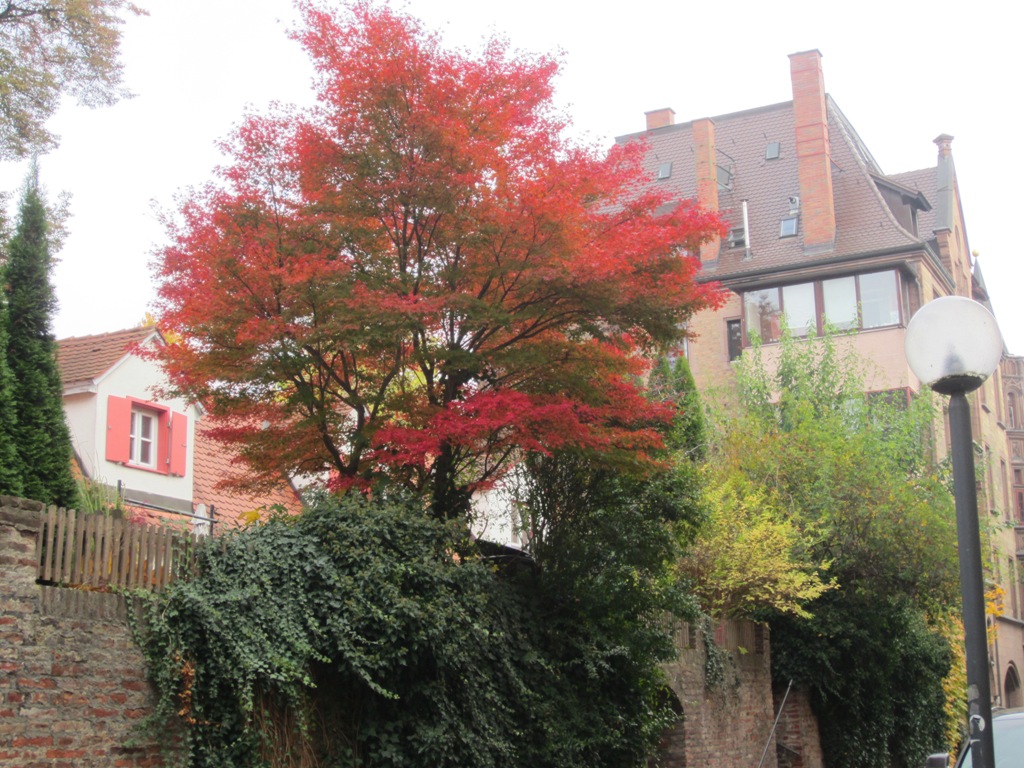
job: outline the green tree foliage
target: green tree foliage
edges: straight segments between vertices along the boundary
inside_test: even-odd
[[[6,302],[6,362],[13,379],[14,435],[23,495],[47,503],[73,507],[78,494],[71,471],[72,449],[62,403],[62,386],[56,360],[56,344],[50,329],[51,317],[56,308],[56,300],[50,280],[51,259],[46,210],[34,172],[26,185],[14,234],[8,246],[8,257],[2,281]]]
[[[861,766],[919,766],[926,751],[944,743],[943,678],[949,667],[949,646],[931,626],[928,617],[944,615],[957,599],[954,504],[932,460],[930,437],[934,414],[928,398],[865,397],[859,369],[863,366],[852,353],[845,353],[842,338],[797,341],[786,336],[769,356],[754,348],[738,364],[739,409],[718,440],[712,462],[756,486],[797,528],[810,561],[829,564],[827,575],[836,585],[806,606],[812,616],[776,611],[765,614],[772,626],[773,674],[783,684],[791,678],[808,687],[821,725],[826,764],[830,768]]]
[[[799,527],[787,516],[773,491],[750,481],[739,472],[716,474],[709,468],[710,480],[705,484],[704,497],[707,517],[681,561],[681,570],[688,578],[704,612],[715,618],[748,618],[771,611],[810,619],[805,605],[819,597],[832,586],[824,579],[828,564],[812,562],[805,550]]]
[[[121,87],[122,67],[118,60],[121,35],[122,13],[139,14],[144,12],[128,0],[1,0],[0,5],[0,160],[20,157],[54,147],[58,139],[45,129],[45,123],[58,107],[62,93],[71,94],[87,106],[110,105],[129,94]]]
[[[299,517],[281,517],[224,537],[199,551],[199,576],[149,598],[145,651],[160,694],[161,715],[184,722],[189,766],[295,765],[300,755],[324,765],[373,767],[554,766],[559,768],[642,765],[666,718],[655,701],[659,682],[654,665],[670,648],[659,625],[666,598],[656,578],[662,571],[662,538],[642,521],[595,511],[572,539],[572,552],[549,551],[540,565],[469,546],[463,525],[438,521],[423,514],[422,501],[368,499],[352,493],[342,498],[322,498]]]
[[[21,495],[22,491],[21,473],[15,439],[16,425],[16,412],[14,394],[14,380],[7,362],[7,320],[6,296],[0,291],[0,494]],[[3,252],[0,250],[0,271],[5,261]]]
[[[650,397],[676,404],[676,415],[665,438],[670,451],[669,470],[647,481],[644,496],[651,501],[660,501],[662,509],[689,509],[689,527],[678,531],[687,549],[680,561],[680,573],[687,578],[703,612],[716,619],[747,617],[765,607],[804,614],[802,605],[820,594],[826,587],[811,564],[800,556],[800,532],[783,514],[767,492],[747,482],[738,473],[706,463],[708,448],[708,432],[703,405],[684,356],[672,362],[664,358],[652,371],[649,381]]]
[[[639,142],[602,152],[570,142],[552,99],[556,61],[511,51],[504,40],[489,41],[479,53],[447,49],[413,17],[373,3],[302,2],[304,21],[298,34],[316,68],[317,107],[247,118],[236,133],[219,183],[189,196],[159,258],[160,325],[182,339],[158,351],[176,391],[199,401],[223,424],[210,435],[236,447],[256,482],[291,472],[332,475],[335,490],[395,482],[431,497],[438,516],[469,516],[472,493],[498,483],[524,454],[587,446],[592,461],[640,465],[660,444],[654,428],[663,411],[644,398],[639,386],[648,353],[684,338],[686,319],[721,300],[716,286],[696,281],[695,247],[721,230],[720,220],[664,188],[650,188]]]
[[[673,361],[663,357],[652,370],[648,382],[649,397],[657,400],[668,401],[676,405],[676,414],[666,437],[666,443],[670,450],[682,451],[684,457],[693,461],[700,461],[706,458],[708,434],[702,403],[686,358],[680,355]]]

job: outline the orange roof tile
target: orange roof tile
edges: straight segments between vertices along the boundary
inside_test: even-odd
[[[63,382],[65,387],[75,383],[92,381],[100,377],[128,353],[133,345],[141,343],[158,332],[154,326],[146,326],[108,333],[88,336],[66,338],[57,342],[58,348],[57,358]]]
[[[241,524],[241,517],[255,509],[280,505],[289,513],[296,514],[301,511],[301,502],[297,492],[284,476],[275,488],[255,495],[247,495],[235,489],[223,490],[218,486],[224,481],[241,474],[238,466],[232,462],[236,456],[230,449],[208,437],[197,423],[194,444],[193,482],[193,499],[196,504],[214,505],[215,511],[215,527],[233,527]]]

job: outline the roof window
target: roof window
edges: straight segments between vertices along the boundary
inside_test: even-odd
[[[770,142],[766,145],[765,156],[765,160],[775,160],[780,158],[780,142]]]
[[[662,180],[670,178],[672,173],[672,161],[664,162],[659,164],[657,172],[657,179]]]
[[[782,219],[780,223],[780,238],[793,237],[797,235],[798,229],[798,216],[790,216]]]
[[[720,190],[732,190],[733,173],[730,170],[720,166],[716,166],[718,186]]]
[[[746,233],[744,227],[737,227],[730,230],[728,238],[728,244],[730,248],[746,247]]]

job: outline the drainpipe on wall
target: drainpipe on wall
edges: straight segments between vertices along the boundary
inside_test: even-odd
[[[745,245],[744,256],[745,261],[751,259],[751,237],[748,212],[748,202],[745,198],[742,202],[742,211],[744,231],[744,241]]]
[[[994,677],[996,686],[993,706],[1002,706],[1002,681],[1000,660],[999,655],[998,628],[996,622],[996,617],[989,617],[988,620],[991,623],[993,640],[992,646],[993,650],[993,658],[990,663],[994,663]]]

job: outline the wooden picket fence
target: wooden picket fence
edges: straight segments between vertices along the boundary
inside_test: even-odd
[[[36,548],[39,581],[67,586],[100,589],[116,588],[161,590],[173,580],[191,573],[194,568],[195,537],[164,526],[137,524],[105,514],[87,514],[77,511],[51,507],[43,512]]]

